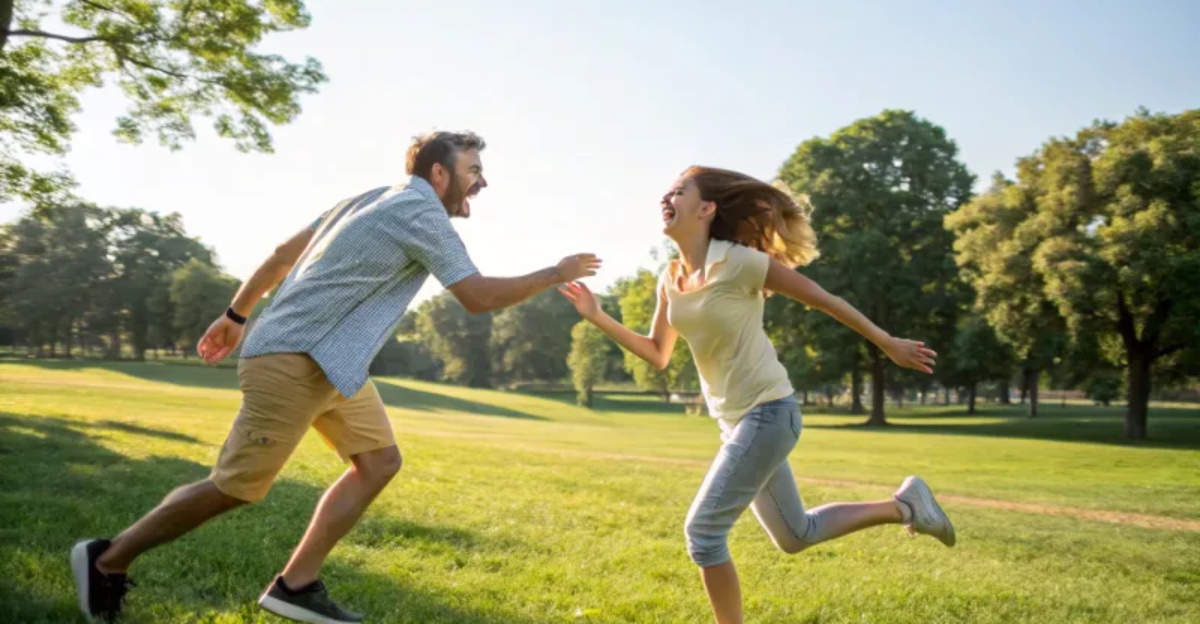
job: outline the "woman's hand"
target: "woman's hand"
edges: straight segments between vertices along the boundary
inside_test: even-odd
[[[884,351],[891,360],[899,366],[924,372],[932,375],[932,367],[935,363],[936,352],[925,347],[923,342],[918,342],[910,340],[890,337],[883,347]]]
[[[582,318],[591,321],[595,319],[598,315],[600,310],[598,303],[594,295],[586,285],[580,282],[569,282],[558,287],[559,292],[573,304],[575,308]]]

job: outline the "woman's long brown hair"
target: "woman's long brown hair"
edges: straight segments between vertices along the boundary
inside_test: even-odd
[[[710,234],[712,238],[741,244],[762,251],[790,268],[808,264],[819,256],[815,233],[810,223],[811,206],[806,197],[793,195],[782,183],[770,184],[738,172],[711,167],[691,166],[683,173],[683,177],[695,181],[703,200],[715,202],[717,207]]]

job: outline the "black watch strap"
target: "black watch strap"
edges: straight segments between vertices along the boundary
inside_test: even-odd
[[[225,316],[232,320],[236,323],[243,325],[247,322],[247,318],[238,314],[231,307],[226,309]]]

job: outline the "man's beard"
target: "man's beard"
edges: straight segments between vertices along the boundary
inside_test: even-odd
[[[443,204],[451,216],[457,216],[461,214],[463,208],[462,203],[465,198],[467,193],[463,191],[459,188],[457,174],[456,172],[451,172]]]

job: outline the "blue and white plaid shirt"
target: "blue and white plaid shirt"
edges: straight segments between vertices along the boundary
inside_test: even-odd
[[[375,189],[339,204],[312,224],[316,234],[249,333],[240,353],[245,358],[274,353],[309,353],[341,395],[351,398],[367,381],[369,364],[393,333],[404,312],[431,273],[446,288],[478,272],[430,183],[415,175],[408,184]]]

